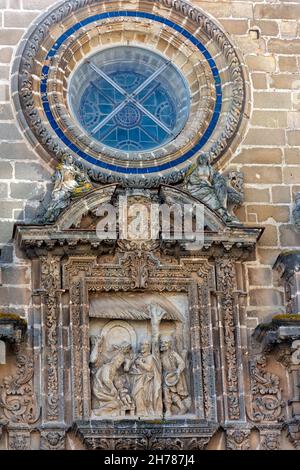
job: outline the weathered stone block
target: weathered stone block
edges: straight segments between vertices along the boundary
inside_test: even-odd
[[[256,89],[266,89],[268,88],[267,81],[267,77],[265,73],[254,73],[251,75],[253,87]]]
[[[272,189],[272,199],[273,203],[282,203],[286,202],[287,203],[291,202],[291,191],[290,186],[286,186],[282,185],[283,186],[273,186]]]
[[[0,127],[0,139],[4,141],[13,141],[17,140],[21,141],[22,137],[16,125],[14,124],[2,123]]]
[[[300,144],[300,130],[289,130],[288,132],[287,130],[288,144],[291,146],[299,146]]]
[[[12,240],[13,227],[14,223],[12,222],[4,221],[0,221],[0,244],[4,244]]]
[[[12,28],[4,29],[2,28],[0,31],[0,45],[6,45],[6,46],[19,44],[18,43],[22,36],[25,30]]]
[[[13,168],[11,163],[3,161],[0,161],[0,179],[11,179],[13,174]],[[1,128],[1,124],[0,126]]]
[[[272,272],[271,268],[254,267],[250,267],[249,269],[248,267],[248,276],[250,285],[257,286],[264,286],[271,285],[272,283]]]
[[[285,162],[288,164],[300,164],[300,149],[295,147],[296,148],[285,148],[284,152],[285,156]]]
[[[268,20],[261,18],[251,22],[251,27],[258,27],[260,30],[262,35],[271,36],[277,36],[279,33],[279,27],[277,22],[276,21]]]
[[[5,287],[0,287],[0,303],[3,305],[27,305],[30,303],[31,295],[31,291],[29,288],[19,287],[9,287],[3,286]]]
[[[244,144],[247,145],[259,146],[263,145],[282,146],[284,145],[286,140],[285,131],[282,129],[269,129],[253,128],[248,131]]]
[[[290,72],[296,72],[298,71],[297,58],[294,56],[279,56],[278,60],[279,66],[280,71],[283,72],[285,71]]]
[[[227,32],[231,34],[242,35],[247,33],[248,31],[248,21],[246,20],[239,20],[223,19],[221,22],[224,28]]]
[[[39,13],[35,12],[15,11],[5,11],[4,14],[4,27],[11,28],[11,27],[18,28],[24,28],[28,27],[33,20],[37,17]]]
[[[30,280],[30,277],[29,268],[24,266],[17,266],[13,265],[15,266],[6,266],[2,268],[2,281],[3,285],[8,285],[29,284]]]
[[[291,109],[291,94],[288,92],[254,92],[254,108],[259,109],[263,108],[270,109]]]
[[[300,234],[296,232],[295,227],[294,225],[283,225],[279,228],[280,238],[280,242],[282,247],[299,247],[300,245]]]
[[[247,188],[244,188],[245,200],[246,204],[248,202],[270,202],[270,193],[269,189],[261,189],[257,187],[251,187]]]
[[[11,120],[13,119],[13,115],[11,105],[9,104],[1,104],[0,107],[0,120]]]
[[[43,197],[45,193],[45,189],[44,187],[37,184],[20,182],[21,183],[11,183],[11,197],[15,198],[16,199],[26,199],[42,200]]]
[[[300,181],[300,168],[297,166],[291,166],[283,168],[283,179],[284,183],[288,184],[299,183]]]
[[[23,180],[42,181],[46,181],[50,180],[50,175],[48,171],[42,166],[36,163],[26,162],[27,163],[20,162],[16,162],[15,167],[15,175],[17,179]]]
[[[243,167],[243,171],[245,179],[245,183],[253,184],[257,183],[266,184],[275,184],[282,183],[282,171],[281,167],[263,166],[254,166],[250,167],[247,166]]]
[[[17,143],[11,142],[13,143],[2,142],[0,148],[0,158],[6,159],[19,160],[35,160],[37,157],[35,153],[26,146],[23,142],[21,143]]]
[[[268,50],[270,53],[281,54],[288,54],[286,55],[299,54],[300,52],[300,39],[293,39],[293,41],[282,39],[277,39],[273,38],[275,39],[270,39],[268,43]]]
[[[22,203],[21,203],[17,201],[0,201],[0,218],[7,219],[13,219],[15,216],[15,210],[20,210],[22,207]]]
[[[299,89],[300,87],[300,75],[292,74],[280,74],[276,75],[272,75],[271,78],[270,84],[271,88],[286,89]]]
[[[279,164],[282,162],[282,150],[279,148],[266,148],[263,147],[259,148],[243,148],[240,154],[235,157],[233,161],[236,163],[253,164],[251,163],[258,164],[272,164],[270,165]]]
[[[282,306],[283,304],[283,293],[277,290],[273,289],[261,288],[262,289],[255,288],[257,289],[251,289],[250,292],[250,305],[257,306],[264,306],[269,307],[274,306]]]
[[[277,247],[278,245],[278,231],[276,226],[272,225],[265,225],[264,224],[265,230],[259,241],[259,246],[270,247]]]
[[[13,48],[11,47],[1,47],[0,50],[0,62],[3,63],[10,63],[12,56],[13,52]]]
[[[276,70],[276,62],[274,57],[272,56],[271,56],[250,55],[246,58],[246,62],[250,70],[255,71],[259,71],[272,72]]]
[[[254,18],[257,19],[265,18],[278,19],[292,19],[297,20],[300,16],[300,5],[289,5],[285,3],[283,4],[278,4],[274,5],[270,4],[264,5],[255,5],[254,10]]]
[[[252,116],[251,123],[253,126],[266,127],[274,128],[278,128],[282,129],[287,127],[287,112],[285,111],[270,110],[268,111],[255,110]],[[278,149],[273,148],[277,151]]]
[[[268,219],[272,219],[277,222],[288,222],[290,218],[290,213],[288,205],[268,205],[263,204],[259,205],[247,205],[247,213],[253,213],[257,214],[257,218],[258,222],[268,221]]]
[[[258,245],[257,253],[259,262],[264,265],[268,265],[273,266],[278,256],[281,252],[282,251],[278,248],[262,248]]]

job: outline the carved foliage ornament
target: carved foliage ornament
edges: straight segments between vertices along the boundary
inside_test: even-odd
[[[278,376],[266,370],[267,360],[264,355],[258,355],[255,360],[252,370],[251,376],[252,380],[252,388],[251,386],[252,394],[253,419],[258,422],[277,422],[282,420],[282,412],[283,402],[281,397],[280,380]]]
[[[29,424],[33,424],[39,419],[39,412],[37,407],[36,398],[34,393],[32,379],[34,370],[32,357],[24,354],[17,356],[17,370],[14,376],[5,377],[0,387],[0,410],[3,414],[3,417],[9,421],[9,423]]]
[[[57,294],[57,292],[60,287],[60,257],[50,255],[46,257],[41,257],[41,284],[44,291],[43,299],[45,310],[45,322],[46,332],[45,336],[46,340],[47,374],[47,394],[48,410],[47,408],[48,419],[54,421],[58,419],[59,409],[58,374],[58,342],[57,319],[59,304]]]
[[[51,60],[54,65],[59,55],[69,47],[67,42],[60,44],[54,31],[57,24],[61,26],[66,22],[70,25],[70,18],[74,18],[73,23],[77,21],[74,14],[86,12],[86,17],[90,16],[89,9],[91,5],[95,9],[99,4],[99,13],[103,11],[103,2],[99,0],[70,0],[52,8],[48,13],[43,15],[37,26],[29,31],[26,42],[21,47],[16,57],[23,57],[14,65],[20,76],[19,89],[14,93],[17,110],[22,109],[32,133],[44,148],[55,158],[59,160],[66,156],[66,146],[57,137],[49,124],[44,125],[48,118],[36,105],[34,94],[35,87],[47,82],[46,75],[51,67]],[[181,0],[172,1],[168,0],[144,0],[150,4],[156,3],[158,21],[163,21],[171,15],[165,8],[173,9],[180,27],[184,28],[187,23],[187,19],[196,26],[196,30],[200,32],[199,41],[207,44],[207,48],[213,43],[213,56],[217,57],[214,50],[219,48],[222,61],[214,67],[216,71],[221,64],[226,64],[225,72],[227,81],[231,88],[230,98],[225,122],[218,121],[213,137],[205,147],[211,162],[216,161],[226,150],[229,144],[238,131],[242,117],[245,100],[245,87],[244,72],[236,51],[225,34],[205,13]],[[138,177],[139,171],[130,172],[129,167],[126,175],[118,169],[110,170],[107,165],[100,170],[97,160],[90,164],[91,157],[86,160],[81,160],[77,155],[81,152],[71,149],[69,154],[78,159],[78,166],[83,164],[89,168],[89,175],[92,179],[106,183],[117,182],[147,187],[156,186],[163,182],[174,183],[181,180],[190,165],[188,158],[181,167],[171,170],[168,166],[158,173],[158,165],[154,168],[152,174],[148,172]],[[43,72],[36,83],[36,64],[41,60],[40,51],[44,49],[49,50],[49,36],[53,43],[57,42],[44,64]],[[108,2],[110,9],[122,10],[126,8],[125,2]],[[82,32],[80,27],[76,31],[72,31],[72,37],[79,37]],[[141,7],[139,2],[133,2],[138,14]],[[42,91],[42,100],[48,100],[47,92]],[[189,32],[181,40],[189,41]],[[200,49],[199,49],[199,61],[204,60]],[[175,158],[174,166],[178,165]],[[108,21],[118,21],[111,18]],[[191,47],[198,47],[191,43]]]

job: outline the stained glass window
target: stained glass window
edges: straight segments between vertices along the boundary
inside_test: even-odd
[[[190,96],[186,80],[172,62],[157,54],[145,49],[129,46],[120,46],[105,50],[93,56],[84,62],[74,75],[71,85],[70,103],[74,113],[82,128],[92,137],[106,146],[126,152],[151,150],[162,146],[175,138],[183,128],[186,123],[189,113]]]

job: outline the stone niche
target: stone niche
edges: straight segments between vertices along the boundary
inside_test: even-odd
[[[132,293],[92,295],[90,299],[90,324],[89,329],[91,348],[90,364],[91,374],[92,417],[120,417],[159,418],[192,414],[190,370],[190,346],[189,335],[188,300],[186,295],[176,294],[162,294],[154,293]]]

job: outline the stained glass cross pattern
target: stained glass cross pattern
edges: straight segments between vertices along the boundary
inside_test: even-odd
[[[77,115],[79,122],[89,135],[106,146],[126,152],[137,152],[150,150],[160,147],[176,137],[183,127],[188,117],[188,95],[185,103],[180,103],[180,96],[176,96],[176,89],[177,85],[186,86],[180,73],[169,60],[163,58],[153,59],[156,54],[145,51],[134,56],[130,54],[128,59],[125,49],[122,55],[119,51],[107,60],[102,57],[93,57],[85,62],[85,75],[88,79],[83,86],[84,90],[80,97]]]

